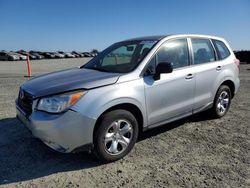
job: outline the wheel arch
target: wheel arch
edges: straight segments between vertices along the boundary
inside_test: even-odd
[[[93,135],[93,139],[97,130],[100,125],[103,118],[103,115],[108,112],[119,109],[126,110],[133,114],[135,117],[138,123],[139,127],[139,134],[143,131],[144,123],[144,117],[142,112],[138,106],[134,104],[130,103],[121,103],[110,107],[107,109],[101,114],[99,116],[96,121],[94,128]]]
[[[235,85],[233,81],[231,80],[227,80],[223,81],[220,85],[221,87],[221,85],[225,85],[229,87],[231,92],[232,97],[231,95],[232,99],[233,98],[235,93]],[[217,90],[218,92],[219,87]]]

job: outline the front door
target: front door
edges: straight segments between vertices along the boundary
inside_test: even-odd
[[[194,91],[195,83],[195,75],[192,67],[189,66],[189,60],[187,40],[185,39],[176,39],[169,41],[165,42],[151,59],[147,66],[148,66],[149,74],[144,77],[145,89],[145,93],[147,109],[148,119],[148,125],[153,125],[167,120],[173,118],[193,113],[192,112],[193,106]],[[152,75],[154,72],[154,68],[158,63],[162,63],[165,62],[172,63],[174,68],[172,73],[162,74],[161,75],[159,80],[154,80]]]

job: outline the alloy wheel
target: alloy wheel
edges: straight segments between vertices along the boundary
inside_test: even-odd
[[[220,114],[224,114],[226,111],[229,105],[229,96],[228,92],[224,91],[223,90],[219,96],[217,104],[217,109]]]
[[[114,121],[108,128],[104,137],[105,151],[109,154],[114,155],[118,155],[124,151],[125,151],[129,144],[133,136],[133,128],[131,124],[131,123],[126,120],[122,119],[121,119]]]

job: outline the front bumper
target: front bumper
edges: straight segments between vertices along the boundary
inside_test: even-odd
[[[36,137],[43,141],[47,145],[51,148],[55,150],[60,152],[67,153],[77,150],[81,148],[89,149],[89,147],[83,147],[86,146],[93,146],[93,133],[94,127],[96,120],[82,115],[80,113],[70,110],[64,113],[60,114],[49,114],[45,112],[38,111],[34,111],[28,118],[20,107],[16,103],[16,109],[17,117],[32,133]]]

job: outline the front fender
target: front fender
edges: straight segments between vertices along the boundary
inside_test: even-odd
[[[132,80],[132,81],[115,84],[94,89],[88,91],[86,95],[72,107],[72,110],[76,111],[86,116],[97,120],[100,115],[108,109],[114,106],[121,104],[127,103],[132,104],[139,108],[143,116],[145,126],[147,124],[146,119],[146,108],[144,90],[144,84],[142,79]]]

